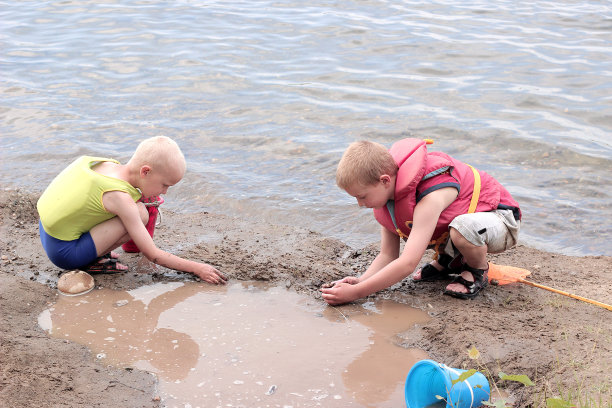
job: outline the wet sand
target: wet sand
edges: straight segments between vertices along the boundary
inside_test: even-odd
[[[559,390],[575,393],[576,388],[591,397],[611,401],[612,311],[541,289],[521,284],[488,287],[484,294],[472,301],[462,301],[441,294],[446,283],[401,283],[366,300],[391,299],[428,312],[431,320],[399,333],[401,347],[423,349],[433,359],[454,367],[484,368],[492,373],[527,374],[537,386],[528,388],[515,383],[499,383],[500,388],[510,396],[516,407],[543,406],[544,398],[558,395]],[[38,315],[55,302],[58,295],[55,286],[61,271],[47,260],[38,241],[35,204],[38,194],[4,189],[0,194],[0,323],[3,328],[0,335],[0,407],[58,406],[110,406],[161,407],[155,376],[131,367],[119,369],[100,364],[86,347],[69,341],[49,337],[38,324]],[[316,302],[322,302],[318,289],[325,282],[363,271],[377,253],[377,243],[355,250],[339,242],[308,230],[207,213],[179,214],[164,212],[163,224],[156,230],[155,238],[161,248],[215,265],[234,281],[258,280],[272,283],[309,296]],[[522,267],[532,271],[532,281],[606,303],[612,303],[612,258],[608,256],[570,257],[519,246],[514,250],[489,258],[495,263]],[[130,266],[130,273],[96,276],[97,287],[128,290],[157,282],[193,281],[191,276],[157,267],[138,255],[121,253],[121,260]],[[482,354],[477,363],[470,359],[467,352],[474,345]]]

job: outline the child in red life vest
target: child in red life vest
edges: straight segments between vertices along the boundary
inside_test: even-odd
[[[521,214],[518,204],[501,184],[489,175],[440,152],[428,152],[426,145],[430,141],[408,138],[397,142],[389,150],[380,144],[367,141],[355,142],[348,147],[338,165],[336,179],[338,186],[357,199],[359,206],[373,208],[375,217],[381,225],[381,251],[361,277],[347,277],[321,289],[323,298],[331,305],[347,303],[389,287],[410,275],[413,281],[453,280],[445,289],[445,294],[465,299],[473,298],[488,285],[488,265],[486,254],[503,252],[517,244]],[[416,271],[414,271],[428,247],[436,251],[435,260]],[[400,238],[405,240],[405,247],[400,255]]]

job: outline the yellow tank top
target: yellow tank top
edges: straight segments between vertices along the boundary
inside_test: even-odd
[[[37,207],[41,221],[45,231],[54,238],[67,241],[76,239],[96,225],[116,216],[105,209],[102,200],[103,193],[111,191],[121,191],[127,193],[136,201],[140,198],[141,192],[125,181],[100,174],[91,169],[96,164],[107,161],[120,163],[112,159],[88,156],[82,156],[77,159],[56,176],[38,200]]]

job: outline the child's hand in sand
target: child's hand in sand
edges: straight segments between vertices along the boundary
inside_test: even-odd
[[[212,266],[207,264],[199,264],[198,269],[193,273],[201,279],[209,283],[216,284],[226,284],[227,279],[222,273]]]
[[[330,282],[322,285],[322,288],[331,288],[335,286],[340,283],[347,283],[353,285],[359,283],[359,279],[356,277],[350,276],[344,278],[340,280]]]
[[[328,304],[335,305],[346,303],[356,299],[353,293],[353,286],[360,282],[358,277],[349,276],[339,280],[323,284],[321,290],[323,298]]]
[[[361,297],[356,284],[359,283],[359,279],[355,277],[345,277],[347,278],[324,285],[321,289],[323,299],[330,305],[338,305],[350,302]]]

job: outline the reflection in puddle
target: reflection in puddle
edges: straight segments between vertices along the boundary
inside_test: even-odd
[[[238,407],[242,406],[297,407],[395,407],[404,405],[403,385],[408,371],[415,362],[428,357],[424,351],[404,349],[393,344],[395,335],[429,318],[424,312],[391,301],[331,307],[313,299],[278,287],[269,287],[253,282],[234,283],[221,287],[189,282],[157,284],[128,291],[96,290],[80,297],[59,297],[57,303],[39,316],[39,324],[54,337],[69,339],[88,346],[102,362],[121,367],[133,367],[156,373],[160,382],[160,395],[167,407]]]

